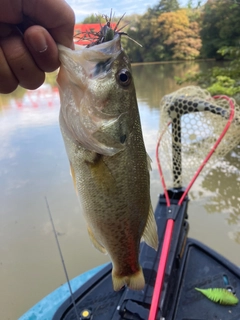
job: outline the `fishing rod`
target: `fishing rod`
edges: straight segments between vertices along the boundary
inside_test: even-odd
[[[60,245],[57,234],[52,216],[48,202],[46,195],[45,198],[46,205],[50,219],[51,223],[58,249],[65,275],[69,289],[74,309],[75,315],[76,315],[76,319],[80,319],[81,318],[78,312],[73,294],[69,278],[66,266],[64,260]]]
[[[181,139],[181,116],[188,113],[187,111],[193,112],[210,111],[211,113],[220,115],[228,119],[226,124],[222,132],[205,158],[197,170],[178,202],[178,206],[181,206],[189,191],[195,181],[217,148],[229,129],[230,126],[233,121],[235,113],[235,108],[233,100],[226,96],[214,96],[213,99],[217,100],[222,99],[228,102],[230,110],[230,114],[225,110],[206,101],[199,100],[198,103],[193,103],[189,97],[180,98],[182,109],[178,114],[175,110],[180,106],[173,101],[167,104],[168,110],[168,115],[171,119],[167,124],[167,125],[160,135],[156,147],[156,156],[158,169],[164,192],[169,218],[168,218],[166,225],[161,254],[158,267],[157,273],[148,320],[153,320],[157,319],[158,308],[162,290],[167,262],[171,245],[172,236],[175,222],[175,219],[171,218],[171,204],[163,173],[159,156],[159,150],[162,139],[169,126],[172,125],[172,154],[173,176],[173,183],[174,187],[179,188],[181,187],[181,178],[178,177],[182,175]],[[178,144],[174,144],[174,140],[178,142]],[[184,104],[189,107],[184,108]],[[179,156],[177,162],[176,155]]]

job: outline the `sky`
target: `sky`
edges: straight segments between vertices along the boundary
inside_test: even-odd
[[[134,13],[141,14],[147,11],[148,7],[152,7],[158,3],[158,0],[137,0],[139,1],[133,0],[92,0],[65,0],[73,9],[75,13],[76,18],[76,22],[81,22],[86,17],[92,14],[105,14],[109,15],[111,7],[115,13],[115,16],[120,16],[124,14],[130,15]],[[189,0],[179,0],[180,5],[185,5]],[[197,4],[198,0],[193,0],[193,5]]]

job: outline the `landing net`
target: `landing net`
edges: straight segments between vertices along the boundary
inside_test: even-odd
[[[234,100],[226,96],[216,96],[212,97],[207,91],[195,86],[189,86],[181,89],[163,98],[160,104],[161,112],[160,132],[156,152],[157,161],[160,175],[165,195],[167,207],[171,206],[168,189],[187,186],[178,203],[180,207],[192,185],[198,176],[203,170],[206,172],[227,153],[240,142],[240,111],[239,107]],[[160,259],[154,288],[151,306],[148,320],[155,320],[157,316],[157,312],[164,278],[166,265],[168,258],[175,221],[170,216],[167,220]]]
[[[211,157],[204,165],[204,173],[206,174],[213,165],[222,158],[240,142],[240,108],[234,100],[225,96],[219,96],[211,97],[210,93],[207,91],[195,86],[188,86],[164,97],[160,104],[161,117],[160,122],[160,130],[158,155],[164,175],[166,188],[177,188],[188,185],[191,178],[193,177],[200,165],[206,158],[210,150],[215,147],[215,143],[221,135],[229,119],[231,111],[231,104],[233,105],[234,113],[231,125]]]

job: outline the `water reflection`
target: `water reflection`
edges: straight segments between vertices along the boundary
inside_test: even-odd
[[[200,71],[205,71],[212,66],[218,64],[214,61],[210,61],[201,63],[190,61],[188,62],[160,64],[142,64],[133,66],[134,80],[137,90],[138,99],[143,102],[147,102],[148,107],[151,108],[159,109],[159,103],[164,94],[168,94],[180,88],[176,83],[175,76],[183,78],[188,73],[194,73]]]
[[[69,166],[58,124],[59,99],[55,81],[56,74],[52,74],[47,80],[46,84],[36,91],[28,91],[20,88],[11,95],[0,95],[0,257],[0,281],[2,289],[0,295],[1,304],[0,319],[16,319],[40,299],[65,281],[43,196],[47,196],[58,234],[70,278],[74,277],[90,268],[108,261],[108,257],[93,249],[88,237],[84,220],[73,187],[69,172]],[[239,265],[240,259],[236,253],[239,248],[239,217],[239,163],[240,151],[238,147],[233,152],[226,156],[220,167],[214,167],[210,174],[197,183],[191,194],[194,200],[190,204],[190,235],[203,241]],[[155,158],[156,139],[159,128],[159,102],[162,96],[178,89],[174,76],[183,76],[187,71],[207,68],[207,64],[191,63],[182,64],[140,65],[133,68],[145,143],[148,152],[153,160],[151,176],[151,195],[154,207],[161,189]],[[220,214],[207,214],[217,212],[224,213],[223,220]],[[229,234],[236,242],[229,240]],[[225,219],[229,224],[229,228],[225,224]]]
[[[22,98],[24,95],[26,91],[24,88],[18,88],[18,89],[13,92],[14,93],[4,95],[0,94],[0,113],[1,113],[5,110],[11,108],[11,101],[17,101],[17,100]]]
[[[230,237],[240,244],[240,214],[239,209],[240,197],[239,193],[240,187],[240,146],[237,146],[233,151],[226,155],[226,157],[206,176],[202,182],[202,186],[204,190],[209,190],[212,194],[209,203],[206,203],[205,206],[206,211],[210,214],[216,213],[220,213],[224,214],[225,218],[229,225],[234,226],[232,231],[229,232]]]

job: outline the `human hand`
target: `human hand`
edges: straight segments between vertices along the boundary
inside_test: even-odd
[[[57,43],[69,47],[73,47],[73,31],[75,20],[73,11],[64,0],[0,0],[0,93],[9,93],[15,90],[18,85],[28,89],[36,89],[45,81],[45,72],[51,72],[57,69],[59,66]]]

